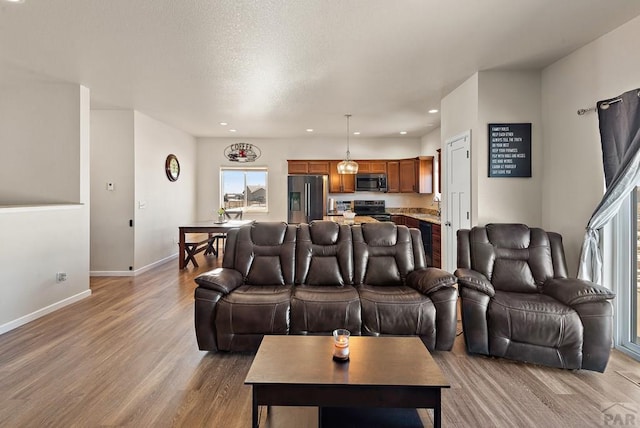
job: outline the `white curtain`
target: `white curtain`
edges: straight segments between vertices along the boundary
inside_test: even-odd
[[[618,212],[622,203],[635,188],[640,179],[640,90],[636,89],[613,99],[598,102],[597,106],[603,154],[606,188],[605,194],[589,220],[586,230],[579,263],[578,278],[602,284],[602,257],[599,244],[600,231]]]
[[[635,188],[640,179],[640,152],[637,152],[633,158],[622,178],[617,184],[609,188],[605,194],[601,203],[593,214],[587,226],[583,242],[579,266],[578,278],[595,282],[602,285],[602,257],[600,252],[599,239],[599,230],[603,228],[618,212],[622,203]]]

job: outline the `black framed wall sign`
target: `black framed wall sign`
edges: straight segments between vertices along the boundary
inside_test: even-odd
[[[489,157],[488,174],[489,177],[531,177],[531,123],[516,123],[514,124],[488,124]]]

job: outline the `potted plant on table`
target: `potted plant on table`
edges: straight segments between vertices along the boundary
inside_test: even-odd
[[[219,208],[217,212],[218,218],[217,222],[219,223],[223,223],[225,220],[225,209],[223,208]]]

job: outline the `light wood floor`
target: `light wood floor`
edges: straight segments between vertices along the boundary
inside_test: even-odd
[[[22,327],[0,336],[0,427],[86,427],[109,426],[149,427],[250,427],[251,389],[242,384],[254,356],[250,353],[205,353],[197,349],[193,326],[193,276],[216,266],[216,259],[199,254],[200,268],[179,271],[175,260],[135,278],[91,278],[92,296]],[[605,374],[583,371],[567,371],[467,355],[460,335],[452,352],[437,352],[434,357],[453,386],[443,392],[443,427],[574,427],[603,426],[602,408],[617,402],[636,407],[636,423],[640,425],[640,383],[640,364],[614,350]],[[263,411],[261,426],[276,425]],[[429,411],[421,410],[419,416],[429,425]],[[270,411],[271,415],[290,410],[281,408]],[[308,421],[291,424],[300,427],[313,423]]]

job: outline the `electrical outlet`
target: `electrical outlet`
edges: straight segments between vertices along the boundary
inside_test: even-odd
[[[67,273],[65,272],[57,272],[56,275],[56,282],[62,282],[67,280]]]

